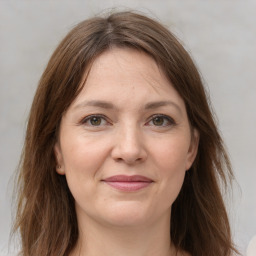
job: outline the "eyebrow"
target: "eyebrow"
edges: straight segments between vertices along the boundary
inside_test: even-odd
[[[107,109],[111,109],[115,108],[113,104],[109,102],[96,100],[92,100],[90,101],[85,101],[76,105],[74,108],[77,109],[77,108],[81,108],[89,106],[93,106]]]
[[[110,102],[98,100],[93,100],[89,101],[85,101],[78,104],[74,107],[75,109],[79,108],[83,108],[89,106],[97,107],[107,109],[116,109],[116,107]],[[177,104],[172,101],[153,101],[155,102],[150,102],[146,103],[144,108],[147,110],[150,109],[155,109],[166,106],[172,106],[176,108],[180,113],[182,113],[181,109]]]
[[[179,112],[181,112],[181,108],[175,103],[172,101],[157,101],[155,102],[150,102],[145,105],[145,109],[154,109],[165,106],[172,106],[176,108]]]

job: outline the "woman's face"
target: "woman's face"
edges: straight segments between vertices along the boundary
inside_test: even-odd
[[[192,137],[184,102],[172,85],[166,78],[154,60],[146,54],[134,50],[114,48],[105,52],[96,59],[91,68],[82,91],[74,101],[64,115],[61,122],[59,140],[55,146],[55,152],[58,163],[61,167],[57,168],[57,172],[66,176],[67,182],[75,201],[77,216],[79,222],[86,220],[108,225],[121,226],[147,225],[161,219],[170,219],[171,207],[179,192],[183,183],[185,173],[190,167],[196,155],[198,136],[195,130]]]

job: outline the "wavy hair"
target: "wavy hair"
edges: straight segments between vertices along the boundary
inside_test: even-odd
[[[14,232],[19,232],[21,239],[21,256],[67,256],[76,244],[79,235],[73,197],[69,190],[65,177],[57,174],[54,148],[57,138],[61,119],[63,114],[80,92],[82,76],[98,56],[112,47],[131,48],[144,52],[153,57],[184,101],[191,126],[197,129],[200,135],[198,154],[191,168],[186,174],[183,186],[172,208],[170,233],[172,241],[178,249],[184,250],[195,256],[230,256],[238,251],[233,247],[229,222],[221,191],[222,186],[227,187],[233,177],[231,166],[209,104],[208,98],[205,92],[200,75],[190,56],[181,44],[171,32],[157,21],[135,12],[118,12],[102,17],[96,17],[83,21],[73,28],[62,41],[54,52],[40,80],[32,105],[28,122],[24,146],[18,173],[17,188],[17,210],[14,228]]]

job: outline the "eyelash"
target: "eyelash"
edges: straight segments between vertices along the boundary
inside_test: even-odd
[[[111,124],[107,119],[107,117],[103,115],[99,114],[93,114],[95,115],[90,115],[82,119],[80,122],[83,125],[87,125],[93,127],[98,127],[102,126],[102,120],[104,120],[105,121],[107,125]],[[161,114],[155,114],[148,119],[150,120],[146,122],[147,127],[148,126],[150,125],[149,123],[154,121],[154,119],[159,118],[163,118],[166,124],[167,121],[167,124],[161,125],[157,125],[153,124],[152,126],[158,127],[162,127],[175,126],[176,124],[176,123],[173,118],[172,118],[169,116]],[[94,118],[100,118],[100,124],[98,125],[88,124],[89,121],[93,119]]]
[[[163,125],[154,125],[152,126],[159,127],[165,127],[172,126],[176,125],[176,123],[173,118],[172,118],[169,116],[162,114],[156,114],[152,116],[151,116],[149,121],[145,124],[149,124],[151,121],[152,123],[155,118],[163,118],[166,122],[167,120],[167,124]]]
[[[103,119],[106,123],[111,123],[109,122],[108,122],[106,116],[99,114],[93,114],[95,115],[90,115],[82,119],[80,123],[84,125],[86,125],[88,121],[92,120],[92,118],[100,118],[101,121],[102,122]],[[100,125],[94,125],[90,124],[88,125],[94,127],[101,126],[101,123],[100,124]]]

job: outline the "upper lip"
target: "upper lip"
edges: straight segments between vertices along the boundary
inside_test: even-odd
[[[152,179],[149,178],[144,176],[138,175],[129,176],[127,175],[116,175],[114,176],[109,177],[105,179],[104,180],[104,181],[109,182],[152,182]]]

